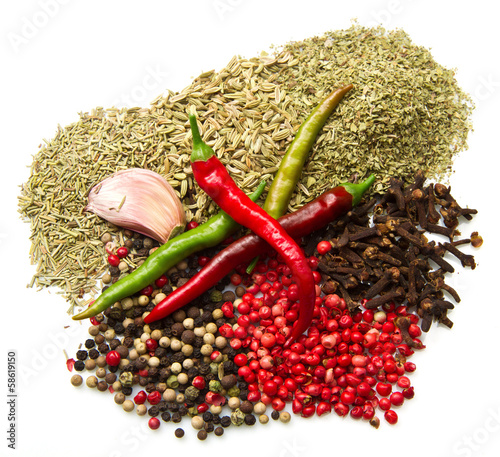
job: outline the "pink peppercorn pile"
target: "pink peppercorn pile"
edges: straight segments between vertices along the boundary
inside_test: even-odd
[[[340,416],[350,416],[355,419],[363,419],[378,425],[378,420],[372,421],[379,409],[388,423],[395,424],[398,419],[395,409],[415,395],[407,374],[415,370],[415,365],[405,359],[413,354],[413,347],[424,347],[417,337],[421,335],[418,315],[408,313],[406,306],[385,305],[383,311],[367,309],[352,312],[347,309],[345,301],[336,294],[323,295],[319,286],[322,277],[316,271],[317,293],[313,322],[307,332],[288,348],[284,349],[284,344],[298,315],[297,290],[287,266],[272,258],[265,262],[260,262],[252,276],[253,284],[248,286],[237,307],[237,328],[227,325],[219,331],[228,338],[231,348],[246,350],[236,355],[233,361],[238,367],[238,375],[248,383],[248,400],[254,402],[260,401],[280,412],[290,403],[293,412],[303,417],[320,416],[333,411]],[[409,332],[415,344],[408,345],[395,323],[396,318],[403,316],[409,318],[411,323]],[[241,284],[242,278],[237,274],[230,277],[234,285]],[[222,307],[225,317],[231,317],[234,308]],[[308,261],[313,269],[317,267],[317,259],[311,256]],[[324,251],[329,248],[322,242],[320,249]]]

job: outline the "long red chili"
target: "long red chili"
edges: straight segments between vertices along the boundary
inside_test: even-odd
[[[235,266],[248,262],[256,255],[261,255],[271,251],[271,247],[261,238],[254,234],[249,234],[237,240],[214,256],[202,269],[185,284],[175,290],[159,303],[155,307],[143,320],[148,324],[163,318],[191,302],[207,290],[215,285],[232,271]],[[295,212],[281,217],[278,221],[292,238],[300,238],[320,229],[341,215],[352,209],[360,200],[365,191],[370,187],[374,180],[373,175],[360,184],[347,184],[336,187],[324,193]]]
[[[266,211],[253,202],[249,198],[236,184],[229,174],[225,167],[216,156],[212,148],[202,141],[195,116],[189,116],[193,138],[193,149],[191,155],[191,161],[193,174],[198,184],[219,207],[234,219],[238,223],[246,227],[265,240],[280,254],[292,273],[298,286],[299,296],[299,315],[298,322],[292,331],[291,340],[295,340],[304,330],[308,328],[312,319],[315,300],[316,296],[314,278],[305,256],[301,249],[274,218],[268,215]]]

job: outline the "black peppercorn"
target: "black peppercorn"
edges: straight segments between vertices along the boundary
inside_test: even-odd
[[[198,317],[194,318],[194,325],[195,327],[199,327],[203,326],[203,320],[202,316],[199,315]]]
[[[157,405],[160,412],[165,412],[167,409],[167,402],[165,400],[161,400]]]
[[[215,414],[213,416],[212,422],[217,425],[221,423],[221,417],[219,415]]]
[[[222,416],[220,419],[220,423],[222,427],[227,427],[231,425],[231,420],[230,416]]]
[[[114,328],[116,334],[123,334],[125,328],[121,322],[117,322]]]
[[[107,343],[101,343],[100,345],[99,343],[98,349],[101,354],[107,354],[105,353],[109,352],[109,347]]]
[[[180,423],[182,419],[182,417],[180,413],[178,412],[174,412],[171,416],[171,418],[172,422],[176,423]]]
[[[196,338],[196,337],[195,333],[191,330],[187,329],[188,330],[184,330],[181,335],[181,341],[186,344],[193,344]]]
[[[156,405],[149,407],[148,412],[149,416],[154,417],[158,416],[159,414],[159,409],[157,405]]]
[[[273,410],[271,414],[271,418],[274,420],[278,420],[280,415],[279,411],[275,410]]]
[[[76,354],[77,359],[82,361],[87,359],[88,355],[88,352],[85,350],[78,350]]]
[[[200,430],[197,434],[198,439],[201,440],[205,440],[207,438],[207,434],[206,430]]]
[[[205,423],[204,428],[205,429],[207,433],[209,433],[213,432],[215,427],[213,423]]]
[[[186,406],[182,405],[179,408],[179,414],[182,416],[186,416],[188,413],[188,408]]]
[[[175,431],[175,435],[177,438],[181,438],[183,437],[185,432],[184,431],[182,428],[177,428]]]
[[[87,339],[85,342],[85,347],[88,349],[90,349],[94,347],[95,345],[95,341],[92,339]]]
[[[212,422],[214,417],[214,415],[209,411],[207,411],[203,413],[203,420],[206,422]]]
[[[88,355],[90,359],[96,359],[98,358],[100,354],[98,350],[93,348],[89,350]]]
[[[77,371],[83,371],[85,368],[85,363],[81,360],[77,360],[74,365],[74,369]]]
[[[244,420],[245,424],[248,425],[252,426],[253,425],[256,423],[256,417],[252,414],[246,414]]]
[[[214,433],[217,436],[222,436],[224,433],[224,429],[220,426],[219,426],[215,428]]]
[[[116,339],[111,340],[109,344],[111,350],[115,350],[117,347],[121,345],[121,341],[119,339],[115,338]]]
[[[161,358],[166,356],[168,352],[166,351],[168,350],[160,346],[158,346],[155,350],[155,357],[161,359]]]
[[[167,411],[166,411],[161,414],[161,419],[166,422],[169,422],[171,420],[171,416],[169,412]]]
[[[132,394],[134,388],[130,387],[123,386],[121,391],[124,395],[128,396]]]
[[[198,307],[192,306],[187,310],[187,317],[194,319],[200,316],[200,311]]]

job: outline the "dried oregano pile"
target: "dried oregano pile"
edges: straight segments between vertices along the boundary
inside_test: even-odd
[[[100,236],[110,229],[107,223],[90,213],[83,213],[87,194],[91,187],[117,170],[133,167],[149,168],[165,176],[183,198],[188,218],[201,222],[218,210],[194,184],[189,164],[190,140],[187,112],[195,110],[202,125],[204,139],[214,148],[241,187],[250,193],[262,179],[271,180],[287,147],[301,123],[319,101],[339,86],[352,83],[354,88],[339,105],[318,139],[289,209],[297,208],[329,188],[355,175],[361,178],[372,172],[377,174],[379,192],[388,186],[389,177],[409,178],[419,169],[424,169],[430,179],[451,171],[453,158],[466,147],[467,136],[470,130],[471,100],[458,86],[453,72],[437,64],[429,51],[412,43],[403,30],[388,32],[381,28],[367,28],[354,24],[349,29],[330,32],[325,35],[287,44],[271,53],[252,58],[234,57],[222,71],[206,71],[179,93],[162,94],[146,108],[98,108],[89,113],[81,113],[78,121],[58,131],[34,156],[29,179],[23,184],[19,199],[20,213],[31,221],[32,239],[31,259],[38,267],[30,285],[42,286],[57,285],[72,305],[85,303],[82,299],[86,293],[95,294],[105,261]]]

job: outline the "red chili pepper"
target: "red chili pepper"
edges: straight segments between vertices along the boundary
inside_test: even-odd
[[[250,234],[236,241],[213,257],[208,264],[185,284],[175,290],[155,306],[151,313],[143,319],[147,324],[163,318],[189,303],[229,274],[236,265],[251,261],[256,255],[260,255],[270,251],[270,246],[263,240],[255,234]],[[331,189],[293,213],[288,214],[278,219],[281,226],[294,238],[299,238],[323,227],[336,218],[350,210],[359,202],[363,194],[373,182],[375,177],[371,176],[361,184],[345,184]]]
[[[195,116],[190,114],[190,121],[193,138],[193,149],[191,155],[191,161],[193,174],[199,186],[214,200],[217,205],[237,222],[251,230],[269,243],[282,257],[284,261],[291,270],[299,289],[300,312],[297,324],[292,331],[291,340],[295,340],[304,330],[308,328],[312,319],[315,300],[315,285],[312,271],[302,250],[273,217],[255,203],[238,187],[212,149],[202,141]]]

